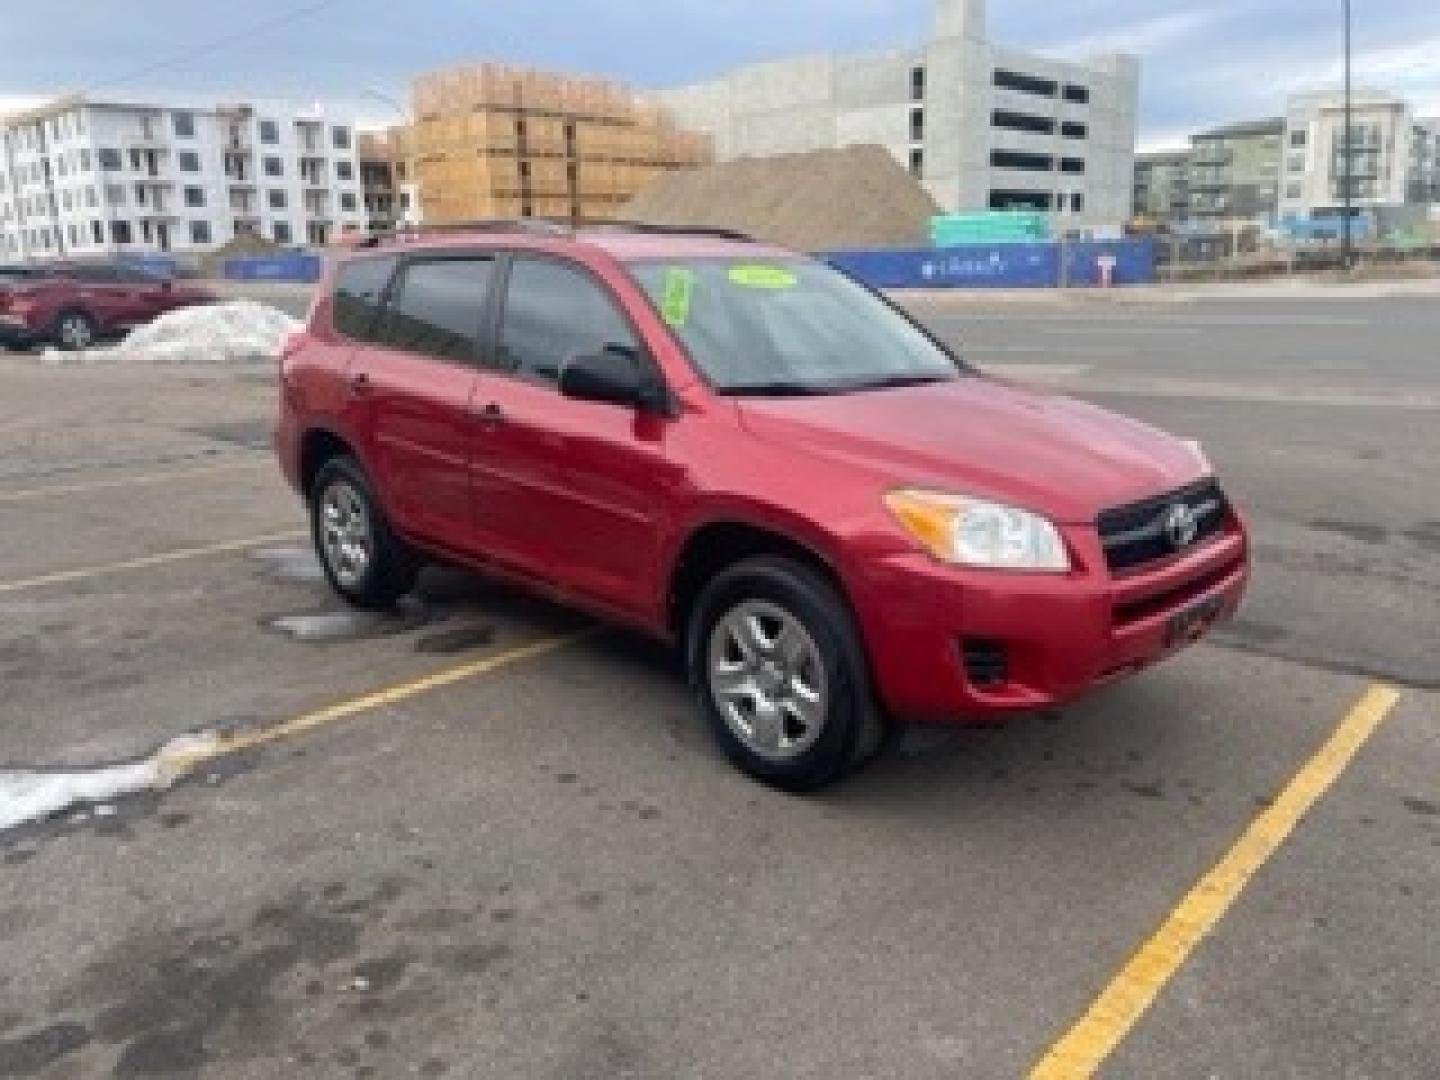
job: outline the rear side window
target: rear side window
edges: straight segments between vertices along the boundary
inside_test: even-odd
[[[403,269],[380,321],[379,340],[389,347],[455,361],[473,361],[477,359],[479,334],[494,269],[494,259],[472,257],[410,262]]]
[[[563,366],[575,357],[600,353],[608,344],[636,348],[635,335],[607,291],[587,274],[554,261],[522,258],[512,263],[500,337],[500,364],[523,375],[556,383]]]
[[[391,257],[357,259],[344,263],[337,272],[333,304],[333,322],[335,330],[344,337],[358,341],[371,341],[385,290],[393,274],[398,259]]]

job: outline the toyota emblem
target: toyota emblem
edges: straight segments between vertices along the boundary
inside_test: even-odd
[[[1188,547],[1196,541],[1199,531],[1199,522],[1195,512],[1186,504],[1176,504],[1170,510],[1165,519],[1165,533],[1175,549],[1180,550]]]

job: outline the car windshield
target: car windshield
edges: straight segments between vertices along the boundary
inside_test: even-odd
[[[812,259],[792,258],[690,258],[637,261],[630,269],[709,383],[723,394],[793,396],[854,392],[957,379],[962,372],[955,360],[898,312],[839,272]]]

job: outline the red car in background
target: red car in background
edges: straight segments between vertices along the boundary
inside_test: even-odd
[[[66,350],[86,349],[102,337],[121,334],[175,308],[215,302],[219,298],[203,288],[182,285],[124,264],[100,262],[58,262],[38,265],[0,266],[0,347],[25,347],[47,344]]]
[[[736,236],[618,226],[575,232],[526,222],[440,235],[376,239],[338,259],[318,292],[306,330],[289,340],[281,358],[277,449],[285,474],[309,504],[315,545],[332,586],[353,605],[385,607],[410,588],[426,558],[495,571],[675,644],[685,659],[701,708],[724,751],[744,770],[783,789],[811,790],[838,778],[876,750],[887,719],[964,722],[1057,705],[1187,647],[1239,605],[1250,567],[1246,529],[1197,446],[1089,404],[999,382],[966,365],[896,307],[822,263]]]

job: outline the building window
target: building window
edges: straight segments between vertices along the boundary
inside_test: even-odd
[[[1084,196],[1080,193],[1076,193],[1071,196],[1070,204],[1072,212],[1078,213],[1083,211],[1084,207]]]
[[[332,141],[333,147],[337,150],[348,150],[351,146],[351,135],[348,127],[337,126],[332,129]]]
[[[1040,210],[1047,211],[1052,209],[1053,201],[1052,195],[1046,192],[1020,191],[995,189],[989,192],[989,210]]]
[[[1305,170],[1305,156],[1301,154],[1290,156],[1287,162],[1287,170],[1292,173],[1303,173]]]
[[[195,138],[195,119],[193,114],[189,112],[175,112],[173,116],[173,127],[175,135],[179,138],[190,139]]]
[[[268,201],[269,207],[273,210],[282,210],[287,208],[287,196],[285,190],[271,189],[268,193]]]
[[[193,151],[183,151],[178,154],[177,158],[180,170],[186,172],[200,172],[200,161],[198,153]]]
[[[101,169],[107,171],[120,171],[123,167],[123,160],[119,150],[112,148],[102,148],[97,151],[98,159]]]
[[[909,170],[912,176],[918,179],[923,178],[924,168],[924,151],[921,149],[912,149],[909,154]]]
[[[1054,158],[1048,155],[1015,151],[993,150],[990,156],[991,167],[1026,171],[1043,172],[1054,171]]]
[[[273,120],[261,120],[258,125],[259,129],[259,138],[262,143],[272,145],[279,143],[279,131],[277,122]]]
[[[85,205],[89,208],[95,208],[97,205],[97,195],[94,187],[88,187],[84,189]]]
[[[1290,183],[1286,185],[1285,194],[1286,200],[1301,200],[1303,191],[1301,183]]]
[[[138,206],[145,206],[147,203],[147,191],[144,184],[136,183],[134,187],[135,201]]]
[[[1031,76],[1003,69],[996,69],[993,74],[993,86],[1036,96],[1051,98],[1057,97],[1058,85],[1054,80]]]
[[[1084,174],[1086,170],[1086,165],[1084,159],[1074,158],[1062,158],[1060,164],[1060,172],[1070,174]]]
[[[190,224],[190,238],[192,243],[198,245],[207,245],[211,243],[211,235],[210,222],[203,220],[192,220]]]
[[[129,153],[130,166],[133,171],[142,171],[144,167],[144,160],[141,151],[137,149],[131,149]]]
[[[926,70],[924,66],[917,66],[911,69],[911,100],[916,102],[925,100],[926,86]]]
[[[115,207],[123,206],[125,203],[125,190],[123,186],[118,184],[106,185],[106,201],[108,205]]]
[[[104,233],[102,223],[98,220],[91,220],[91,233],[93,243],[97,245],[103,244],[104,240]]]
[[[205,190],[201,187],[189,186],[184,189],[184,197],[185,205],[189,207],[201,207],[205,206]]]
[[[129,220],[117,219],[110,222],[111,241],[119,246],[132,243],[132,234]]]
[[[343,181],[352,181],[354,176],[353,167],[351,161],[340,160],[335,162],[336,179]]]
[[[1074,84],[1065,84],[1063,93],[1064,101],[1080,104],[1088,104],[1090,99],[1089,89],[1085,86]]]
[[[268,156],[264,158],[264,171],[266,176],[273,177],[279,177],[284,175],[283,161],[280,157],[274,156]]]
[[[1308,134],[1307,129],[1294,129],[1290,133],[1290,146],[1293,148],[1302,148],[1306,146],[1308,141]]]
[[[915,142],[923,141],[925,136],[924,108],[913,108],[910,113],[910,141]]]
[[[1053,134],[1055,127],[1054,119],[1004,110],[994,110],[992,114],[992,127],[999,129],[1029,132],[1043,134]]]
[[[1063,137],[1074,139],[1086,139],[1088,136],[1088,128],[1086,124],[1078,122],[1064,122],[1061,126],[1061,133]]]
[[[83,173],[89,173],[91,169],[91,162],[90,151],[87,149],[81,149],[79,153],[79,171]]]
[[[353,212],[357,210],[357,201],[356,197],[353,193],[345,192],[340,195],[339,199],[340,209],[347,212]]]
[[[278,244],[289,244],[292,240],[292,235],[290,225],[287,221],[274,221],[272,228],[272,233],[274,241]]]

